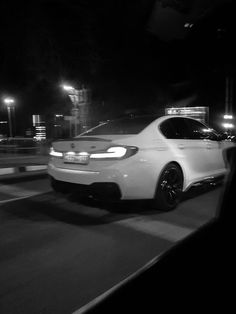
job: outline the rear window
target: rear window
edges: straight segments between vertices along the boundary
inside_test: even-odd
[[[147,117],[123,118],[122,119],[110,121],[106,123],[87,131],[87,132],[83,134],[83,136],[94,135],[109,135],[114,134],[112,135],[125,134],[138,134],[153,121],[158,117],[154,116],[149,116]]]

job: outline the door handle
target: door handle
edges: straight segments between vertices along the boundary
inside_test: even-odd
[[[184,149],[184,145],[183,144],[179,144],[178,147],[180,149]]]

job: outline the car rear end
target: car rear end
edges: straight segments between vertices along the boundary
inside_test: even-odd
[[[145,121],[142,127],[132,130],[133,134],[124,134],[132,132],[129,130],[123,131],[123,134],[118,134],[117,130],[109,131],[117,134],[98,134],[99,132],[104,133],[109,133],[97,130],[83,134],[75,138],[68,140],[55,141],[52,145],[50,154],[51,158],[48,165],[48,172],[55,187],[60,185],[62,191],[69,191],[76,190],[79,192],[84,192],[92,195],[96,197],[116,200],[125,199],[152,198],[154,192],[147,186],[152,170],[149,164],[144,162],[142,157],[148,152],[144,148],[147,141],[147,137],[138,131],[146,127],[149,121]]]

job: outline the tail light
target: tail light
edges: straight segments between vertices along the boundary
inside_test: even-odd
[[[131,146],[111,146],[113,147],[109,147],[106,151],[96,152],[98,153],[93,153],[90,155],[90,159],[124,159],[132,156],[133,155],[137,153],[138,149],[137,147]]]

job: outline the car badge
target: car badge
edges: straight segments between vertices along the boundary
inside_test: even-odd
[[[75,144],[73,142],[71,145],[72,150],[73,149],[75,148]]]

